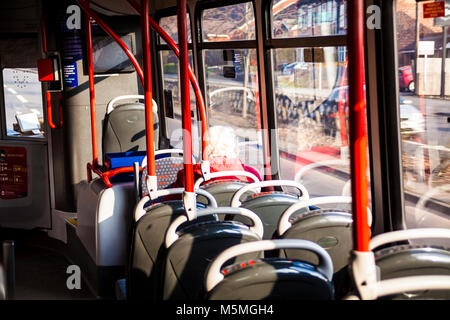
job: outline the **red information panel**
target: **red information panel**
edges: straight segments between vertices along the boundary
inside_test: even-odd
[[[438,1],[440,2],[426,3],[423,6],[423,17],[426,18],[434,18],[441,17],[445,16],[445,1]]]
[[[27,188],[28,184],[27,177],[27,164],[26,149],[22,147],[14,147],[0,146],[0,199],[13,199],[27,197]]]

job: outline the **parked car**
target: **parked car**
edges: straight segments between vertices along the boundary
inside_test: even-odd
[[[412,68],[409,64],[408,66],[404,66],[400,68],[399,69],[399,87],[401,91],[405,91],[407,90],[411,92],[414,92],[415,88],[414,77],[412,70]]]

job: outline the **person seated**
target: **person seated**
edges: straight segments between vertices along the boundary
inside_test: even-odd
[[[244,165],[238,157],[238,149],[237,138],[232,128],[224,126],[214,126],[209,128],[205,135],[207,146],[205,149],[210,165],[210,172],[212,173],[222,171],[246,171],[253,174],[261,181],[262,180],[259,171],[252,167]],[[178,172],[177,179],[169,188],[174,188],[185,187],[184,168]],[[251,178],[244,176],[228,176],[226,177],[214,178],[209,181],[231,179],[240,180],[246,182],[254,182]],[[201,164],[193,164],[194,174],[194,182],[202,176]],[[164,200],[176,199],[171,196]]]

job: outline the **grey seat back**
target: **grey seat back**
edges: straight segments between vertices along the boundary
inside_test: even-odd
[[[425,275],[450,275],[450,252],[449,248],[424,246],[403,245],[399,245],[379,250],[375,252],[376,264],[380,269],[381,280],[385,280],[402,277]],[[450,290],[429,290],[420,292],[407,292],[397,295],[385,297],[382,299],[393,299],[397,300],[410,299],[416,299],[420,300],[429,299],[441,299],[450,300]]]
[[[220,179],[206,182],[201,185],[201,188],[207,191],[214,196],[217,202],[219,207],[227,207],[231,206],[231,200],[233,196],[239,189],[248,184],[248,183],[241,180],[235,179]],[[207,199],[203,197],[198,197],[199,201],[206,204]],[[249,191],[244,195],[250,195],[256,193],[253,191]]]
[[[286,239],[299,239],[308,240],[317,243],[327,251],[331,257],[333,262],[333,268],[336,273],[347,266],[352,248],[352,214],[346,211],[330,210],[314,210],[306,212],[299,213],[292,222],[292,226],[283,234],[281,238]],[[307,251],[291,250],[286,249],[280,252],[280,256],[294,259],[298,259],[312,263],[317,265],[317,256]]]
[[[141,151],[146,150],[145,106],[141,103],[127,103],[116,106],[110,113],[107,113],[104,119],[102,141],[103,156],[108,153],[124,152],[129,151]],[[153,112],[154,126],[154,137],[155,146],[158,146],[159,138],[159,122],[157,113]]]
[[[179,231],[179,238],[168,248],[165,260],[163,289],[164,293],[163,299],[178,300],[196,300],[204,298],[205,294],[204,286],[204,279],[207,268],[210,262],[219,254],[226,249],[235,245],[252,241],[259,241],[259,237],[246,226],[232,221],[209,221],[207,222],[194,224]],[[261,252],[257,252],[237,257],[236,261],[241,261],[257,258],[261,256]]]
[[[264,227],[264,234],[263,239],[272,239],[277,227],[278,221],[281,214],[290,206],[298,201],[298,197],[280,192],[262,192],[247,197],[240,207],[242,207],[250,210],[257,214],[262,220]],[[238,221],[243,218],[237,217],[237,221]]]
[[[165,234],[168,227],[176,218],[185,213],[182,201],[168,201],[166,202],[153,205],[146,208],[147,214],[140,218],[137,222],[134,228],[132,237],[127,279],[127,297],[130,299],[149,299],[153,300],[159,298],[159,280],[161,276],[162,261],[162,255],[165,249],[164,244]],[[213,219],[213,216],[209,216],[202,219]]]
[[[331,282],[311,265],[298,261],[290,261],[283,259],[259,259],[240,264],[235,264],[224,269],[225,278],[215,287],[208,294],[208,300],[263,300],[267,299],[274,300],[329,300],[333,299],[333,287]]]

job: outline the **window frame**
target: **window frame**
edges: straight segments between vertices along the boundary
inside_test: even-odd
[[[245,3],[252,3],[254,17],[256,23],[256,8],[254,0],[239,0],[230,4],[229,1],[223,0],[216,1],[214,0],[210,0],[198,3],[197,3],[195,8],[194,21],[197,43],[197,49],[195,53],[197,55],[198,67],[198,75],[201,88],[203,92],[206,92],[206,71],[204,67],[203,50],[244,49],[257,49],[257,33],[255,29],[255,39],[251,40],[236,40],[212,42],[204,42],[202,36],[202,14],[204,10],[227,6]],[[204,96],[205,103],[207,106],[209,102],[207,96]],[[258,75],[260,72],[259,63],[258,65]],[[209,119],[208,109],[207,111],[207,115]]]
[[[153,41],[151,42],[155,43],[152,56],[157,71],[153,82],[159,95],[158,99],[160,120],[160,137],[166,140],[163,145],[169,140],[166,123],[167,113],[164,102],[164,81],[163,83],[164,72],[162,65],[161,52],[164,51],[173,52],[169,45],[160,43],[161,38],[156,31],[152,30],[151,34]],[[159,24],[160,20],[165,17],[176,16],[177,12],[176,7],[162,9],[156,12],[153,19]],[[192,55],[194,56],[194,40],[193,17],[188,5],[187,10],[191,32],[191,37],[192,41],[188,44],[188,51],[192,51]],[[197,119],[201,119],[197,107]],[[195,59],[193,59],[194,66],[191,67],[195,70]]]
[[[156,12],[154,16],[154,20],[159,24],[161,19],[172,16],[176,16],[177,12],[176,7],[170,7],[172,8],[168,8],[162,9]],[[191,34],[191,42],[188,43],[188,50],[192,50],[194,40],[193,35],[194,31],[193,28],[193,19],[191,11],[190,13],[189,5],[187,8],[187,13],[189,17],[190,28]],[[171,50],[168,44],[161,43],[161,37],[155,32],[153,32],[156,36],[155,46],[157,51],[164,50]]]
[[[198,77],[202,91],[206,93],[206,71],[204,67],[203,50],[245,49],[256,49],[258,80],[258,87],[260,95],[260,102],[261,112],[260,117],[262,140],[263,158],[266,163],[263,165],[263,169],[266,170],[267,164],[267,154],[268,150],[274,150],[273,147],[277,144],[271,145],[270,140],[267,146],[266,141],[265,132],[271,128],[266,123],[265,118],[267,118],[266,111],[266,104],[265,100],[266,96],[265,89],[265,85],[261,79],[264,75],[267,79],[266,70],[264,67],[264,60],[259,56],[258,51],[263,47],[264,35],[266,28],[262,28],[262,36],[258,31],[259,24],[264,23],[265,19],[258,19],[258,6],[265,6],[264,0],[239,0],[232,3],[225,0],[207,0],[196,3],[194,17],[196,37],[196,52],[198,64]],[[251,40],[237,40],[210,42],[204,42],[202,38],[202,11],[209,9],[233,5],[241,4],[244,3],[251,3],[253,8],[253,13],[255,21],[255,38]],[[208,106],[208,98],[206,95],[205,102]],[[272,175],[270,179],[276,179],[276,175]],[[267,179],[266,171],[264,174],[264,179]],[[209,118],[208,109],[207,111],[208,120]],[[273,161],[270,162],[272,166]]]
[[[0,119],[1,117],[0,126],[0,140],[20,141],[33,142],[47,142],[48,138],[47,122],[48,123],[47,117],[46,106],[44,102],[44,96],[45,92],[42,83],[40,83],[41,90],[42,112],[43,117],[44,121],[42,126],[43,136],[42,137],[16,136],[7,136],[6,109],[6,103],[5,98],[4,87],[3,70],[10,67],[2,65],[0,59],[0,82],[2,87],[0,91]]]
[[[347,47],[347,35],[335,35],[311,37],[312,36],[284,38],[274,38],[272,33],[273,21],[273,0],[262,0],[262,8],[264,11],[262,15],[265,19],[265,24],[263,21],[264,33],[263,47],[265,59],[265,81],[267,89],[267,106],[269,129],[274,131],[275,137],[271,137],[270,144],[271,150],[279,150],[278,135],[278,127],[275,102],[275,95],[274,76],[273,72],[274,68],[273,62],[275,49],[296,48],[334,47],[339,47],[343,46]],[[272,177],[274,179],[280,179],[281,175],[280,157],[280,153],[276,151],[276,155],[271,153],[271,164],[276,166],[275,173]]]

